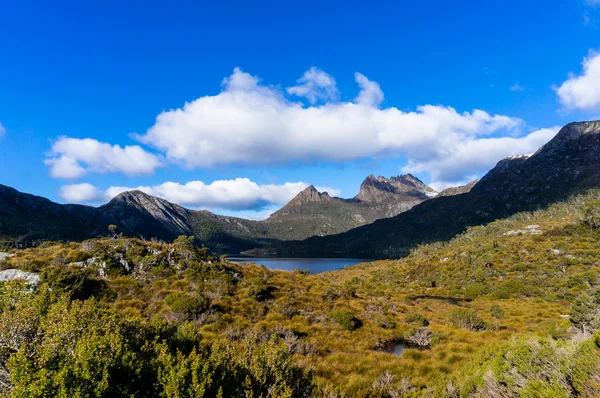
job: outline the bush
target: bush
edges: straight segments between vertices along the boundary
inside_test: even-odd
[[[408,323],[417,325],[422,326],[428,326],[429,322],[425,317],[420,314],[419,314],[413,313],[415,314],[410,314],[405,317],[405,322]]]
[[[425,327],[426,328],[421,328],[415,329],[411,331],[404,336],[405,341],[409,344],[415,346],[425,348],[430,346],[435,335],[430,329]]]
[[[114,295],[108,287],[105,281],[100,279],[96,279],[92,277],[93,271],[75,266],[50,266],[43,269],[40,274],[40,281],[47,284],[50,288],[58,292],[68,293],[71,299],[85,300],[91,297],[100,297],[108,300],[114,298]]]
[[[349,311],[343,310],[338,310],[329,313],[329,317],[335,321],[340,326],[344,329],[351,331],[356,329],[363,324]]]
[[[252,298],[258,301],[262,301],[272,297],[272,289],[264,278],[256,277],[252,278],[249,278],[246,283],[247,287],[247,293],[248,297]]]
[[[505,313],[503,309],[498,305],[497,304],[493,304],[490,308],[490,315],[495,318],[498,319],[504,319],[505,315]]]
[[[468,329],[474,331],[484,330],[486,326],[483,320],[480,319],[476,312],[470,309],[464,308],[454,309],[450,314],[449,319],[449,323],[454,326]]]
[[[589,226],[594,229],[600,229],[600,201],[595,201],[590,203],[589,203],[584,207],[583,214],[583,222]]]
[[[209,308],[209,303],[207,299],[201,296],[191,296],[186,294],[180,293],[170,294],[170,295],[166,297],[165,301],[170,307],[172,311],[176,312],[181,313],[188,316],[197,316],[205,312]]]
[[[571,311],[570,319],[574,326],[580,329],[585,333],[595,331],[600,325],[600,316],[598,307],[592,298],[588,294],[584,293],[577,297],[573,304]]]

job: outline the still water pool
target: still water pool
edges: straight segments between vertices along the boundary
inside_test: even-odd
[[[317,273],[341,269],[347,266],[355,265],[364,262],[373,261],[371,260],[352,259],[342,258],[263,258],[241,257],[233,257],[228,257],[229,261],[240,263],[254,263],[263,265],[269,269],[273,269],[291,271],[297,269],[308,271],[312,274]]]

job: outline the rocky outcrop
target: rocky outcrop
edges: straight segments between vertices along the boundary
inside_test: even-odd
[[[467,193],[479,182],[479,179],[475,179],[477,180],[472,181],[465,185],[454,187],[448,188],[442,191],[438,194],[435,196],[437,197],[452,196]]]
[[[34,287],[38,285],[40,278],[39,274],[35,273],[22,271],[17,269],[8,269],[0,271],[0,282],[13,281],[18,280],[22,280],[31,286]]]
[[[295,205],[295,206],[313,202],[330,202],[333,200],[326,191],[322,193],[317,190],[313,185],[309,186],[295,196],[287,205]]]
[[[369,175],[361,185],[359,193],[355,197],[355,199],[370,203],[381,203],[405,201],[422,201],[434,196],[438,193],[437,192],[412,175],[408,174],[389,178],[388,179],[382,176],[375,177],[374,175]]]

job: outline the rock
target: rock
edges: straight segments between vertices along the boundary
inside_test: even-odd
[[[465,185],[454,187],[448,188],[440,192],[436,197],[452,196],[466,193],[470,192],[473,187],[479,182],[479,179],[475,179],[477,180],[472,181]]]
[[[412,175],[406,174],[388,179],[382,176],[377,177],[370,175],[365,179],[361,185],[359,192],[354,199],[370,203],[386,203],[390,201],[411,201],[420,202],[437,195],[437,192]]]
[[[3,282],[17,280],[23,280],[33,287],[37,286],[39,282],[40,277],[38,273],[27,272],[16,269],[7,269],[0,272],[0,282]]]
[[[13,256],[13,254],[8,253],[4,252],[0,252],[0,261],[2,261]]]

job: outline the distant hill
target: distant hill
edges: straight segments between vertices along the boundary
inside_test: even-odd
[[[405,256],[416,244],[447,240],[471,226],[484,224],[523,211],[533,211],[582,191],[600,186],[600,121],[569,123],[549,142],[534,154],[510,157],[501,161],[467,192],[457,195],[436,197],[394,217],[376,221],[371,224],[353,229],[345,233],[324,237],[314,237],[301,241],[287,242],[259,250],[253,253],[284,256],[383,258],[397,258]]]

